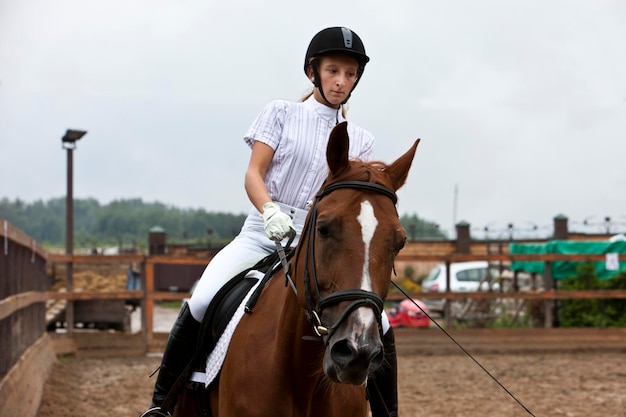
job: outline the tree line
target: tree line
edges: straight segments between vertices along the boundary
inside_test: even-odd
[[[89,248],[108,246],[128,247],[133,246],[146,248],[149,231],[156,226],[164,228],[169,243],[205,244],[219,246],[228,242],[238,234],[247,214],[236,214],[221,212],[208,212],[203,209],[193,209],[174,207],[158,202],[145,202],[140,198],[116,200],[106,204],[100,204],[95,198],[74,199],[74,247]],[[12,201],[5,197],[0,200],[0,217],[6,220],[32,237],[45,247],[63,247],[65,243],[66,223],[66,198],[53,198],[47,201],[40,200],[30,203],[17,199]],[[445,239],[446,237],[435,223],[426,221],[414,214],[401,216],[400,220],[410,240],[427,239]]]

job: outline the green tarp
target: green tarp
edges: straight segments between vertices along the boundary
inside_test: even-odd
[[[511,243],[509,246],[510,254],[604,254],[618,253],[619,258],[619,270],[607,270],[607,262],[593,261],[598,279],[608,279],[612,277],[620,271],[626,269],[626,241],[621,240],[612,242],[610,241],[570,241],[555,240],[542,244],[525,244]],[[552,278],[557,280],[575,276],[577,266],[582,262],[560,261],[555,261],[551,266]],[[545,262],[541,261],[514,261],[511,265],[512,271],[527,271],[525,272],[544,274]]]

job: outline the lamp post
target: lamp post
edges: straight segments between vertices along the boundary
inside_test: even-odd
[[[509,223],[507,227],[508,229],[509,236],[509,240],[513,240],[514,227],[513,223]]]
[[[66,206],[66,255],[73,255],[73,216],[74,212],[73,207],[73,151],[76,147],[76,142],[82,138],[87,133],[86,131],[74,130],[68,129],[62,139],[62,147],[67,150],[67,183]],[[67,330],[69,335],[73,334],[74,322],[74,306],[72,301],[69,299],[66,307],[66,312]],[[73,263],[69,260],[66,265],[67,289],[68,293],[73,292]]]

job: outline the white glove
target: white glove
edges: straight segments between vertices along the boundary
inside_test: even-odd
[[[281,212],[280,208],[275,202],[268,202],[263,205],[263,210],[262,217],[264,221],[264,229],[269,239],[276,241],[281,241],[289,234],[290,229],[294,227],[291,217],[285,213]]]

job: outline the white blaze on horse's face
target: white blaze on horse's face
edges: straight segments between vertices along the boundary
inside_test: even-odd
[[[370,250],[370,245],[377,227],[378,221],[375,216],[373,207],[369,201],[366,200],[361,202],[361,210],[357,218],[361,226],[362,237],[364,245],[364,260],[362,274],[361,290],[372,291],[372,286],[369,268]],[[366,326],[376,322],[373,312],[370,308],[360,309],[359,310],[363,316],[362,318],[363,322]]]

